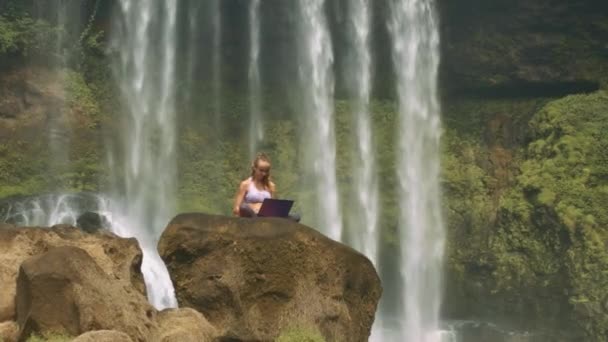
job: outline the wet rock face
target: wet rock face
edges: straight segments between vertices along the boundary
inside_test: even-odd
[[[233,218],[200,214],[183,214],[173,219],[163,234],[159,243],[159,251],[169,270],[180,306],[191,307],[204,314],[211,323],[220,330],[219,335],[224,339],[273,341],[283,329],[296,325],[317,328],[329,341],[367,341],[369,336],[381,290],[379,279],[370,261],[350,248],[327,238],[310,228],[283,219],[255,219]]]
[[[77,227],[88,233],[94,233],[102,229],[108,229],[110,226],[110,224],[105,216],[99,214],[94,212],[86,212],[78,217],[77,222]]]

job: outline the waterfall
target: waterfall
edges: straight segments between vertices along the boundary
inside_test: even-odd
[[[372,133],[369,106],[371,87],[370,21],[371,21],[370,0],[351,0],[349,4],[349,37],[352,42],[353,50],[353,61],[349,64],[347,73],[353,77],[353,88],[352,92],[354,96],[355,148],[355,155],[353,172],[355,181],[355,192],[356,206],[348,215],[353,217],[351,227],[358,235],[353,239],[354,246],[377,265],[377,259],[378,235],[377,231],[378,209],[378,192],[372,138]]]
[[[115,208],[111,208],[114,232],[122,236],[133,236],[137,238],[144,253],[142,269],[151,303],[159,309],[177,306],[172,284],[165,266],[156,250],[156,245],[162,231],[174,213],[173,204],[175,196],[175,140],[175,75],[177,0],[147,1],[136,2],[128,0],[120,0],[120,19],[117,30],[113,32],[113,41],[120,52],[120,57],[115,66],[115,75],[120,85],[127,111],[122,139],[123,170],[121,178],[114,183],[122,185],[116,191]],[[121,172],[112,172],[119,177]]]
[[[249,89],[250,95],[249,99],[250,113],[249,151],[250,159],[253,159],[256,152],[258,144],[262,141],[264,137],[263,124],[261,114],[261,90],[259,66],[260,40],[260,16],[259,14],[260,0],[251,0],[249,5],[250,39],[250,60],[248,76],[249,80]]]
[[[439,341],[442,335],[439,329],[439,320],[442,262],[444,246],[444,231],[440,209],[439,164],[440,112],[437,91],[437,73],[439,61],[439,40],[438,25],[433,0],[390,0],[389,30],[392,37],[392,54],[396,77],[399,111],[397,168],[401,214],[399,226],[401,245],[401,277],[405,287],[403,298],[404,316],[401,325],[400,340],[421,342]]]
[[[222,28],[221,13],[222,15],[220,0],[213,0],[212,5],[212,28],[213,32],[212,51],[212,80],[214,123],[216,129],[221,129],[221,109],[222,105],[221,100],[222,93],[221,66],[222,66],[221,59],[221,50]]]
[[[299,73],[302,84],[302,103],[304,107],[303,119],[305,128],[302,141],[305,156],[303,165],[304,171],[310,175],[315,185],[316,197],[317,226],[325,231],[330,238],[340,240],[342,236],[342,220],[339,206],[336,176],[336,155],[333,105],[334,89],[332,44],[324,11],[324,0],[319,0],[297,1],[300,10],[299,29]]]
[[[72,130],[69,111],[65,100],[68,96],[66,87],[69,75],[67,72],[68,62],[73,51],[67,47],[76,47],[72,41],[76,37],[82,25],[81,16],[81,3],[58,0],[34,2],[34,17],[44,19],[60,28],[55,32],[51,63],[55,75],[57,75],[58,81],[62,86],[57,94],[58,100],[50,102],[46,109],[47,124],[48,158],[50,175],[54,178],[66,173],[69,169],[70,153]],[[55,185],[61,188],[65,185],[59,182]]]

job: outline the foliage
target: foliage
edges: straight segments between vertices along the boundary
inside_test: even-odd
[[[87,84],[82,74],[74,71],[67,71],[66,82],[66,86],[67,100],[68,104],[72,109],[93,117],[100,115],[100,108],[95,95],[92,90]]]
[[[23,56],[29,56],[46,51],[51,51],[52,45],[61,30],[42,20],[37,20],[33,19],[27,15],[12,18],[0,15],[0,55],[5,54],[19,54]]]
[[[321,334],[315,329],[302,327],[291,327],[282,332],[279,336],[275,341],[278,342],[325,342],[325,340]]]
[[[525,160],[521,165],[521,172],[516,185],[503,197],[499,211],[502,218],[499,232],[493,243],[496,252],[497,264],[496,276],[500,278],[499,288],[535,286],[540,287],[549,285],[541,281],[549,279],[565,279],[566,299],[572,306],[575,321],[587,322],[581,325],[593,339],[602,340],[608,338],[608,322],[602,308],[603,302],[608,296],[608,253],[604,242],[608,237],[608,217],[604,207],[608,200],[607,162],[608,158],[608,95],[605,91],[594,94],[571,96],[550,103],[537,113],[530,122],[531,142],[524,152]]]

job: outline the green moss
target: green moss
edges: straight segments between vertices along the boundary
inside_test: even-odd
[[[274,341],[279,342],[324,342],[326,341],[320,333],[316,329],[303,327],[293,327],[287,329],[279,335],[279,337]]]
[[[68,104],[71,109],[82,113],[86,115],[94,117],[100,115],[100,107],[95,94],[86,82],[82,74],[74,71],[67,71],[65,83]]]
[[[503,198],[499,209],[503,218],[493,246],[496,251],[498,290],[514,287],[532,286],[539,287],[543,275],[552,275],[564,279],[566,292],[562,298],[571,304],[573,318],[592,340],[604,340],[608,335],[608,318],[601,308],[608,295],[608,254],[604,241],[608,240],[608,215],[605,209],[607,180],[605,163],[607,154],[604,148],[608,141],[608,95],[605,91],[589,95],[571,96],[549,103],[530,120],[531,143],[524,151],[525,160],[521,165],[521,173],[517,178],[517,184]]]
[[[74,338],[73,337],[63,334],[56,334],[53,333],[49,334],[45,334],[41,336],[39,335],[34,334],[29,337],[26,341],[27,342],[66,342],[70,341]]]

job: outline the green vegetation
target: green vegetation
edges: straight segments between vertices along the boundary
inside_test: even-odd
[[[25,57],[37,54],[46,51],[50,51],[58,33],[59,29],[42,20],[34,20],[25,13],[17,17],[9,17],[0,15],[0,55],[7,54],[17,54]]]
[[[278,342],[324,342],[326,341],[323,337],[317,330],[312,328],[298,327],[287,328],[284,332],[283,331],[280,335],[275,341]]]
[[[49,334],[45,334],[41,336],[39,335],[34,334],[29,337],[26,341],[27,342],[66,342],[70,341],[74,338],[73,337],[63,334],[56,334],[53,333]]]
[[[525,160],[521,165],[521,173],[517,179],[517,185],[506,194],[501,203],[500,214],[504,218],[493,246],[496,251],[498,272],[511,275],[509,287],[518,282],[525,285],[527,281],[538,281],[546,276],[557,275],[565,282],[568,290],[565,295],[574,310],[573,315],[589,335],[601,340],[608,338],[608,322],[603,304],[608,295],[608,254],[605,243],[608,237],[608,215],[604,207],[608,201],[608,95],[605,91],[590,95],[571,96],[550,103],[537,113],[530,123],[532,141],[524,151]],[[518,251],[518,258],[512,258],[512,251]]]

